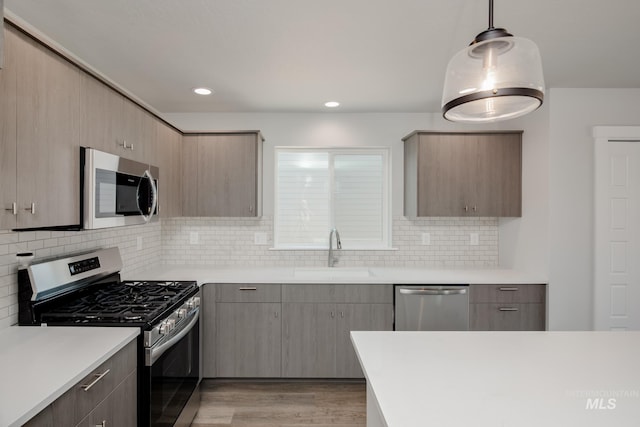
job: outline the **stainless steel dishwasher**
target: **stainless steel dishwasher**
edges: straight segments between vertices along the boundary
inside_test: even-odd
[[[455,285],[414,285],[410,286],[400,285],[395,285],[395,331],[444,331],[469,330],[469,285]]]

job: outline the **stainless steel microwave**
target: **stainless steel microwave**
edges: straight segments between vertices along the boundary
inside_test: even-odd
[[[82,219],[84,229],[94,229],[147,223],[158,220],[158,179],[159,171],[157,167],[127,159],[91,148],[81,147]]]

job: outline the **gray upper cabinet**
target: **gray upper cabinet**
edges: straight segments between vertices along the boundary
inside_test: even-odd
[[[4,51],[5,65],[0,71],[0,193],[0,230],[16,228],[17,218],[16,171],[17,141],[16,123],[17,73],[15,62],[15,50],[18,46],[17,36],[14,32],[5,30],[5,39],[6,47]]]
[[[124,150],[122,129],[124,97],[90,75],[83,73],[81,77],[81,106],[80,135],[81,145],[94,148],[109,153],[127,157],[128,152]]]
[[[80,105],[80,72],[76,67],[33,40],[9,27],[13,35],[7,38],[7,42],[15,45],[6,48],[14,51],[7,56],[12,62],[7,64],[7,71],[14,65],[17,73],[16,132],[17,147],[16,154],[16,193],[17,203],[16,228],[53,227],[79,224],[79,127]]]
[[[155,159],[151,159],[151,164],[157,165],[160,170],[159,184],[158,188],[159,196],[159,213],[162,218],[182,217],[182,185],[181,181],[182,169],[182,135],[177,131],[161,121],[155,121],[156,135],[154,141],[156,145],[155,152]]]
[[[160,199],[167,212],[166,216],[180,216],[182,212],[181,200],[182,134],[166,125],[146,110],[50,49],[9,24],[5,28],[5,67],[0,70],[0,229],[14,229],[74,227],[80,224],[80,173],[79,146],[87,146],[145,163],[161,166],[160,191]]]
[[[262,172],[262,136],[257,130],[239,133],[232,133],[189,135],[184,135],[183,176],[183,216],[241,217],[257,217],[261,216],[262,194],[261,176]]]
[[[521,216],[521,196],[522,132],[449,133],[416,131],[404,138],[404,182],[405,194],[404,214],[408,217],[441,216],[472,216],[517,217]]]

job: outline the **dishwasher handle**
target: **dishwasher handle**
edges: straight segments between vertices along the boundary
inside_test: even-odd
[[[468,290],[465,288],[451,288],[437,289],[415,288],[399,288],[400,294],[407,295],[457,295],[466,294]]]

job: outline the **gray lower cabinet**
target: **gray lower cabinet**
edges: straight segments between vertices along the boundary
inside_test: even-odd
[[[203,289],[203,377],[240,378],[359,378],[363,377],[350,337],[350,332],[356,330],[392,330],[393,290],[392,285],[342,284],[204,284]]]
[[[350,339],[350,332],[354,330],[392,330],[392,287],[387,285],[351,285],[283,285],[282,292],[283,335],[282,340],[282,376],[290,378],[358,378],[363,376]]]
[[[98,425],[131,427],[135,427],[137,422],[137,353],[136,340],[134,340],[105,362],[24,425],[30,427],[53,426],[94,426]]]
[[[211,290],[215,289],[215,341],[214,352],[210,350],[211,335],[205,331],[205,365],[209,365],[204,370],[205,376],[226,377],[279,377],[281,373],[281,321],[280,284],[217,284],[215,285],[206,285],[205,304],[212,303]],[[215,361],[215,375],[211,375],[210,357],[213,352]],[[211,322],[206,320],[204,331],[211,326]],[[205,313],[210,313],[209,309],[205,307]]]
[[[546,285],[540,284],[516,285],[492,285],[470,285],[470,301],[469,314],[471,330],[505,331],[509,330],[520,331],[531,330],[546,330]]]
[[[392,330],[392,323],[393,309],[392,304],[388,303],[383,304],[377,303],[373,304],[338,304],[336,307],[336,316],[338,316],[336,339],[336,377],[341,378],[359,378],[364,376],[361,369],[359,362],[351,341],[350,331],[388,331]]]
[[[280,373],[281,347],[280,349],[281,335],[280,303],[216,303],[216,315],[217,335],[216,346],[218,350],[216,359],[217,367],[216,377],[279,377]]]
[[[282,373],[284,377],[336,377],[335,361],[336,341],[336,321],[335,316],[336,308],[335,304],[325,303],[283,303],[283,323],[284,333],[282,343]]]

